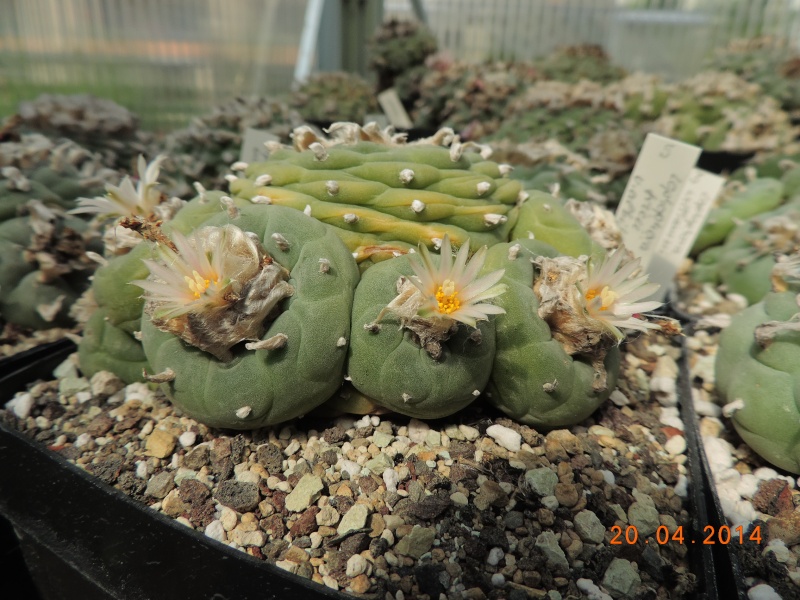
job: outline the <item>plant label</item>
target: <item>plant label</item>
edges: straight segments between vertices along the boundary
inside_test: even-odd
[[[677,201],[671,216],[666,223],[657,241],[649,262],[644,265],[652,281],[661,285],[654,299],[662,300],[671,286],[682,261],[686,258],[696,237],[697,236],[725,182],[723,177],[698,169],[693,169]]]
[[[408,129],[412,128],[413,124],[408,114],[403,106],[395,89],[391,88],[380,93],[377,97],[379,104],[393,126],[399,129]]]

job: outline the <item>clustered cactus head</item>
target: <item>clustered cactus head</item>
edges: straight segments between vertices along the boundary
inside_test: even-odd
[[[377,110],[378,106],[372,86],[360,76],[343,72],[327,72],[313,75],[292,93],[291,104],[305,120],[320,123],[329,123],[340,121],[364,122],[366,115]]]
[[[441,357],[441,342],[447,340],[459,322],[475,329],[478,321],[488,320],[489,316],[505,313],[501,307],[483,301],[492,299],[506,291],[507,285],[498,283],[504,274],[504,270],[497,270],[481,277],[477,277],[483,267],[487,248],[482,246],[468,262],[469,242],[464,243],[453,260],[449,237],[445,236],[441,248],[441,258],[438,266],[434,264],[426,246],[420,245],[419,261],[412,260],[411,265],[416,275],[409,278],[401,277],[397,284],[398,294],[377,317],[376,322],[380,321],[387,311],[397,314],[401,319],[402,326],[412,332],[421,346],[434,358]]]
[[[257,239],[232,224],[221,227],[202,227],[186,237],[177,232],[157,246],[160,260],[144,260],[151,273],[150,279],[131,282],[145,290],[145,311],[159,329],[175,334],[188,343],[210,353],[223,361],[232,359],[230,349],[239,342],[257,340],[262,335],[265,320],[280,302],[295,291],[286,281],[289,274],[266,253]]]

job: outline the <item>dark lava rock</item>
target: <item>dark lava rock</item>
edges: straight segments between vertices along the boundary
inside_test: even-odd
[[[258,504],[260,500],[260,495],[256,484],[228,480],[220,483],[215,494],[215,499],[220,503],[241,513],[252,511]]]
[[[272,474],[275,472],[280,471],[282,466],[283,456],[280,448],[274,444],[268,443],[258,447],[256,456],[258,461],[266,470]]]
[[[428,563],[414,568],[413,574],[421,593],[429,595],[432,598],[438,598],[440,594],[444,593],[445,589],[441,582],[439,575],[444,569],[441,565]]]

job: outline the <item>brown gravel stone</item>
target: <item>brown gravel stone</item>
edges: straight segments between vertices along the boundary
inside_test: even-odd
[[[573,507],[578,503],[580,496],[577,486],[573,484],[560,482],[555,485],[555,491],[554,493],[560,505],[567,507]]]
[[[752,500],[753,505],[756,510],[774,516],[778,514],[781,510],[794,506],[791,502],[791,490],[785,480],[776,478],[762,482]]]
[[[290,528],[290,532],[293,537],[305,536],[317,530],[318,526],[317,527],[316,517],[320,510],[317,506],[311,506],[303,512]]]
[[[198,470],[209,463],[209,459],[210,451],[208,446],[204,444],[191,449],[191,450],[184,455],[183,460],[183,466],[189,469]]]
[[[191,504],[197,504],[205,502],[211,495],[211,493],[207,486],[195,479],[185,479],[181,481],[179,488],[180,496],[182,500]]]
[[[145,447],[147,455],[159,458],[167,458],[174,452],[177,441],[177,437],[166,431],[161,429],[156,429],[148,436]]]
[[[365,574],[361,574],[352,579],[349,586],[352,591],[357,594],[366,594],[370,589],[371,585],[369,577]]]
[[[101,414],[94,418],[89,424],[87,428],[87,432],[94,437],[99,437],[105,435],[110,430],[111,430],[115,422],[112,418],[105,414]]]

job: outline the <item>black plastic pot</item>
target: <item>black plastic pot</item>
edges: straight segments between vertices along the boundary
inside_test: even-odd
[[[175,600],[192,599],[229,600],[303,598],[337,598],[342,600],[351,597],[313,583],[208,538],[136,502],[31,439],[0,423],[0,515],[14,528],[24,560],[44,600],[93,599]],[[688,466],[692,483],[687,506],[694,519],[685,537],[697,539],[704,526],[714,524],[720,510],[713,508],[713,489],[705,475],[688,379],[688,369],[683,364],[680,384],[682,403],[688,449]],[[49,379],[53,368],[74,351],[74,345],[64,340],[0,362],[0,401],[4,402],[35,379]],[[698,579],[697,600],[714,600],[736,598],[728,593],[734,578],[719,552],[725,548],[697,545],[688,547],[691,567]],[[9,547],[17,542],[0,539],[1,547]],[[9,553],[20,562],[12,547]]]
[[[152,600],[164,599],[255,600],[298,598],[335,598],[343,600],[349,596],[310,582],[213,540],[135,502],[121,492],[107,485],[38,443],[0,424],[0,514],[13,528],[33,580],[45,600],[99,599]],[[40,378],[50,378],[50,373],[75,347],[70,343],[58,342],[55,347],[41,348],[0,366],[0,400],[5,402],[28,383]],[[28,600],[34,596],[19,596]]]

